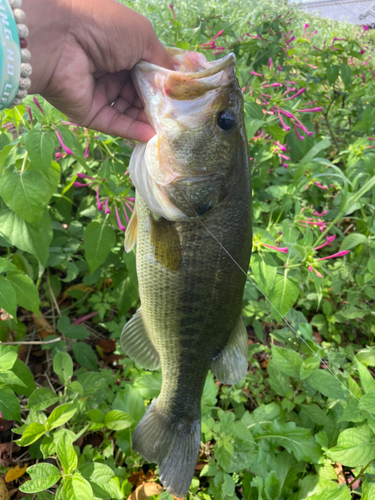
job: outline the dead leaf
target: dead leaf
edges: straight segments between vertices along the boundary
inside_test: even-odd
[[[56,333],[46,319],[42,313],[40,311],[39,316],[33,313],[32,316],[33,320],[37,328],[39,336],[43,340],[49,336],[54,335],[56,335]]]
[[[101,349],[103,353],[108,354],[109,354],[115,351],[116,348],[116,344],[115,340],[109,339],[101,339],[97,344]]]
[[[64,300],[71,297],[69,294],[69,292],[73,290],[77,290],[87,293],[92,290],[92,287],[85,285],[82,283],[78,284],[76,284],[69,287],[65,290],[62,296],[63,300]]]
[[[261,362],[261,367],[263,368],[267,368],[269,361],[269,359],[265,359],[265,360]]]
[[[10,496],[4,480],[0,477],[0,500],[10,500]]]
[[[136,471],[128,478],[128,482],[137,487],[138,486],[144,483],[153,479],[154,479],[155,475],[155,474],[151,469],[145,474],[142,469],[138,471]]]
[[[13,442],[8,442],[6,443],[0,443],[0,459],[5,459],[3,458],[7,456],[9,457],[12,450],[12,454],[17,453],[20,451],[20,447],[16,444]]]
[[[14,467],[8,470],[5,475],[5,482],[9,483],[21,477],[25,474],[25,473],[28,466],[27,463],[25,466],[21,468],[17,465]]]
[[[148,498],[152,496],[153,495],[157,495],[161,494],[164,490],[164,488],[160,485],[156,483],[152,482],[148,482],[141,485],[137,487],[135,491],[129,496],[127,500],[143,500]],[[2,500],[1,498],[0,496],[0,500]]]
[[[341,484],[346,484],[345,476],[343,470],[343,468],[341,464],[335,461],[334,468],[338,478],[338,482],[341,486]]]

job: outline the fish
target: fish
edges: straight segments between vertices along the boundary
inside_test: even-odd
[[[146,115],[156,134],[148,143],[138,143],[133,152],[129,166],[130,177],[136,189],[135,208],[125,233],[125,250],[130,253],[136,242],[136,263],[141,306],[126,324],[121,335],[122,349],[143,369],[156,370],[161,366],[162,382],[160,395],[150,405],[133,433],[132,448],[148,462],[158,464],[160,481],[169,493],[184,498],[190,486],[199,454],[201,421],[201,397],[209,369],[222,384],[235,384],[245,376],[248,366],[248,338],[241,314],[243,291],[250,259],[252,237],[249,163],[243,113],[243,97],[235,72],[235,55],[231,53],[216,61],[208,61],[203,54],[170,47],[169,52],[175,71],[141,61],[134,67],[132,75],[136,89],[143,103]]]

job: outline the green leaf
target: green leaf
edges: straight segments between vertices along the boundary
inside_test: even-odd
[[[55,144],[55,135],[52,131],[46,133],[36,129],[33,129],[28,132],[25,142],[26,148],[33,166],[42,171],[46,172],[50,168],[53,157],[53,155]]]
[[[350,86],[351,82],[351,78],[352,74],[350,66],[347,64],[341,64],[340,68],[341,72],[341,78],[346,88]]]
[[[14,289],[10,283],[2,276],[0,276],[0,302],[1,308],[5,310],[9,314],[15,318],[16,318],[17,314],[17,302],[16,293]]]
[[[61,351],[54,356],[53,361],[53,370],[58,376],[61,382],[65,385],[69,382],[73,374],[73,362],[69,354]]]
[[[28,446],[30,445],[39,439],[46,431],[46,429],[44,425],[40,423],[34,422],[29,425],[25,430],[20,440],[18,440],[18,444],[21,446]]]
[[[12,271],[8,272],[5,279],[12,285],[14,289],[16,294],[17,304],[22,307],[37,314],[39,311],[39,306],[40,304],[38,291],[33,282],[26,274],[21,271]]]
[[[96,462],[94,463],[87,463],[80,467],[79,470],[80,474],[86,479],[91,482],[94,482],[98,484],[104,484],[108,482],[111,478],[115,477],[115,473],[113,471],[110,467],[106,465],[101,463]]]
[[[245,117],[245,124],[246,132],[248,140],[251,140],[254,136],[257,131],[264,125],[264,121],[262,120],[256,119],[249,117]]]
[[[89,265],[91,273],[92,273],[105,261],[115,244],[116,238],[114,230],[111,227],[99,222],[93,221],[86,228],[84,234],[84,245],[85,257]]]
[[[336,80],[338,76],[339,72],[339,66],[335,65],[331,65],[327,67],[326,71],[328,82],[331,84],[333,84]]]
[[[359,245],[367,242],[367,238],[365,235],[358,233],[352,233],[345,237],[340,246],[340,251],[347,250],[354,248]]]
[[[65,474],[70,474],[76,470],[78,463],[78,458],[72,443],[73,441],[70,435],[64,432],[60,439],[58,440],[56,450],[57,450],[57,454],[63,468]]]
[[[245,102],[244,105],[245,112],[251,117],[258,120],[263,121],[264,115],[261,106],[255,102],[251,101],[249,102]]]
[[[363,466],[375,459],[375,443],[374,434],[368,425],[363,425],[363,426],[347,429],[341,432],[338,438],[337,445],[333,448],[327,451],[327,455],[333,460],[345,466],[352,467],[356,467]]]
[[[24,362],[19,359],[18,358],[12,368],[12,372],[21,382],[20,384],[16,381],[8,386],[15,392],[28,398],[36,388],[33,375],[30,369]]]
[[[34,391],[31,395],[29,399],[27,407],[39,411],[41,411],[51,406],[57,402],[59,398],[51,389],[42,387]]]
[[[90,370],[96,370],[98,366],[97,362],[97,358],[95,353],[91,347],[87,344],[82,342],[77,342],[72,345],[73,352],[76,360],[81,366]]]
[[[273,289],[276,278],[277,270],[277,265],[274,259],[271,254],[267,253],[263,253],[261,254],[253,254],[251,261],[251,268],[254,275],[255,280],[260,289],[265,293]]]
[[[291,308],[297,299],[299,294],[299,287],[297,282],[293,279],[287,277],[287,271],[282,275],[277,275],[275,281],[275,285],[268,298],[276,308],[278,312],[272,308],[272,315],[275,319],[279,321],[282,319],[281,317],[285,316]]]
[[[2,371],[9,370],[13,367],[17,359],[17,352],[13,350],[12,351],[10,347],[4,346],[4,347],[0,345],[0,372]]]
[[[45,426],[47,430],[51,430],[60,426],[64,424],[68,421],[73,417],[77,410],[76,404],[68,403],[59,406],[54,409],[48,418]]]
[[[0,407],[3,419],[11,421],[12,420],[16,420],[17,422],[21,422],[20,404],[18,399],[10,388],[4,386],[0,388]]]
[[[124,412],[134,419],[134,421],[139,422],[143,416],[145,412],[145,406],[144,401],[139,391],[137,390],[129,384],[126,384],[124,391],[118,391],[114,400],[112,404],[112,409],[119,410]]]
[[[126,413],[118,410],[112,410],[106,414],[105,419],[105,426],[112,430],[120,431],[125,429],[131,425],[133,421],[132,417]]]
[[[352,498],[350,490],[346,485],[342,485],[338,488],[330,489],[324,489],[321,493],[315,494],[308,496],[308,500],[351,500]]]
[[[93,492],[91,487],[88,481],[82,477],[77,470],[72,477],[67,479],[63,489],[63,498],[71,500],[93,500]]]
[[[18,488],[23,492],[28,493],[35,493],[39,492],[44,491],[54,486],[61,477],[61,474],[58,468],[48,463],[39,463],[28,468],[27,471],[31,478],[31,481],[27,481]]]
[[[357,362],[357,367],[359,374],[362,387],[364,392],[368,393],[375,390],[375,380],[372,376],[368,369],[358,361]]]
[[[8,386],[17,385],[21,387],[26,387],[26,385],[22,381],[13,371],[7,370],[8,371],[4,371],[0,372],[0,384],[3,384]]]
[[[299,354],[299,353],[293,350],[284,348],[278,346],[272,345],[272,359],[275,364],[280,370],[283,373],[289,376],[299,378],[300,370],[302,363],[302,359]]]
[[[38,172],[32,170],[21,173],[14,171],[7,171],[1,176],[0,189],[0,195],[11,210],[24,220],[32,224],[37,223],[41,220],[46,205],[45,201],[46,185],[43,176]]]
[[[49,253],[49,247],[52,240],[52,222],[47,209],[43,214],[42,218],[38,224],[30,224],[19,217],[12,210],[6,209],[0,211],[0,235],[7,242],[23,251],[29,252],[36,257],[43,266],[46,264]]]
[[[311,463],[318,463],[321,455],[319,445],[317,445],[311,436],[311,431],[308,429],[297,427],[294,422],[284,423],[274,420],[272,424],[268,424],[262,428],[259,426],[254,427],[253,432],[254,441],[257,441],[265,439],[275,447],[281,446],[294,455],[298,461],[305,461]]]
[[[80,325],[71,325],[70,319],[66,316],[63,316],[58,319],[57,325],[58,329],[65,335],[70,338],[81,340],[85,339],[89,334],[88,330],[84,326]]]
[[[314,371],[308,378],[307,381],[314,389],[318,391],[325,396],[334,399],[345,399],[346,396],[340,383],[333,375],[326,370],[322,369]]]

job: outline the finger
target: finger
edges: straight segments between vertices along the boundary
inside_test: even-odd
[[[131,118],[135,120],[141,121],[145,123],[149,123],[144,110],[139,108],[135,106],[126,99],[120,96],[116,100],[112,107],[114,109],[120,114],[125,114]]]
[[[102,108],[87,126],[88,127],[107,134],[121,137],[142,142],[148,142],[155,134],[155,132],[151,126],[143,121],[138,120],[138,116],[135,116],[135,112],[133,117],[120,113],[112,107],[107,105]],[[138,115],[142,112],[138,109],[137,113]]]

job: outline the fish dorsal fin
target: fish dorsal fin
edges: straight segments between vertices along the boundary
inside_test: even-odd
[[[246,328],[241,316],[232,332],[227,344],[217,357],[212,361],[211,370],[218,379],[218,380],[224,384],[232,385],[238,382],[246,375],[248,366],[248,340]]]
[[[125,241],[124,245],[125,247],[125,251],[128,253],[132,250],[136,242],[137,238],[137,214],[135,206],[125,233]]]
[[[139,308],[135,315],[126,324],[122,332],[120,340],[122,347],[126,354],[130,356],[134,361],[144,369],[153,370],[157,370],[160,366],[160,361],[159,356],[148,334],[143,321],[141,308]]]

